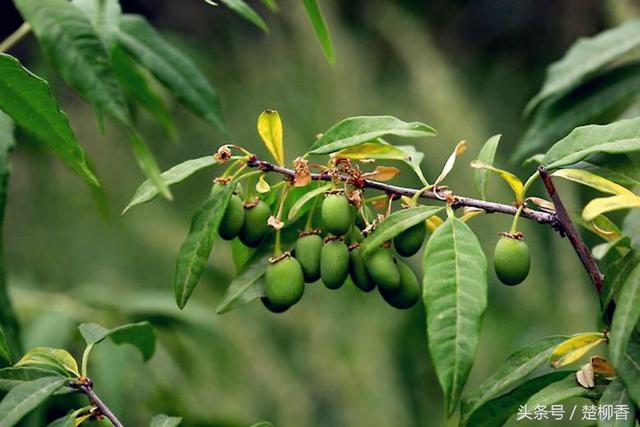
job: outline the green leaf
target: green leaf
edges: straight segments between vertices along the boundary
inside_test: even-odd
[[[493,165],[495,156],[501,136],[499,134],[493,136],[486,141],[479,153],[477,160],[489,165]],[[480,195],[481,199],[486,200],[486,189],[489,173],[489,171],[485,169],[479,169],[475,171],[474,178],[476,187]]]
[[[524,405],[531,396],[550,384],[563,379],[572,374],[572,371],[558,371],[528,380],[513,390],[485,403],[472,413],[464,425],[461,422],[461,426],[485,427],[503,426],[511,416],[517,412],[521,405]]]
[[[91,186],[99,187],[98,180],[90,169],[85,158],[85,153],[76,140],[70,127],[66,115],[61,111],[57,102],[51,93],[48,83],[30,72],[21,65],[17,59],[9,55],[0,53],[0,108],[27,132],[43,142],[71,169],[85,179]]]
[[[512,353],[496,372],[471,393],[463,399],[461,413],[461,425],[476,425],[470,422],[475,412],[489,401],[505,393],[523,380],[536,369],[547,362],[555,347],[569,337],[566,336],[550,336],[538,340]]]
[[[547,150],[553,143],[565,137],[576,127],[591,124],[604,124],[616,119],[635,97],[640,89],[640,64],[636,63],[631,65],[616,68],[584,84],[568,94],[546,100],[537,109],[532,120],[511,158],[515,161],[519,161],[534,153]]]
[[[575,129],[567,136],[552,146],[543,159],[542,164],[549,169],[554,169],[577,163],[593,153],[626,153],[640,150],[640,118],[622,120],[606,125],[592,125],[579,127]]]
[[[436,135],[436,131],[428,125],[418,122],[405,122],[390,116],[360,116],[348,118],[336,124],[315,141],[310,150],[310,154],[329,154],[343,149],[361,144],[388,135],[393,135],[410,138],[416,138],[431,137]]]
[[[618,298],[619,292],[622,285],[629,276],[631,272],[635,270],[640,264],[640,253],[633,250],[622,259],[614,263],[607,269],[604,277],[603,286],[600,296],[601,307],[603,312],[603,318],[607,324],[610,324],[609,312],[608,308],[612,301]]]
[[[68,377],[70,373],[74,376],[80,376],[77,364],[75,360],[71,354],[65,350],[42,347],[37,347],[28,352],[14,365],[15,367],[28,366],[50,367]]]
[[[134,15],[124,15],[120,22],[120,31],[118,35],[118,41],[132,56],[139,63],[151,72],[161,83],[165,85],[177,100],[192,112],[215,126],[226,135],[226,130],[219,100],[217,93],[194,63],[177,49],[166,42],[142,16]]]
[[[263,19],[246,3],[242,0],[218,0],[222,3],[264,31],[268,33],[269,29]]]
[[[119,122],[126,125],[130,125],[129,111],[117,81],[109,65],[108,52],[85,14],[66,0],[14,0],[14,3],[22,15],[30,24],[43,50],[64,80],[82,96],[88,100],[97,110],[106,112]]]
[[[562,59],[554,63],[548,68],[546,80],[540,92],[527,105],[526,111],[531,112],[543,100],[573,88],[603,69],[617,62],[622,58],[635,50],[640,44],[640,20],[632,20],[616,28],[601,33],[591,38],[583,38],[573,45]]]
[[[582,169],[561,169],[556,171],[551,175],[563,178],[595,189],[599,191],[617,195],[633,194],[631,191],[616,183],[607,179]]]
[[[11,352],[8,345],[2,328],[0,326],[0,362],[2,362],[7,365],[11,365]]]
[[[15,425],[27,414],[64,385],[67,380],[64,378],[54,376],[39,379],[19,385],[11,390],[0,403],[0,427],[10,427]]]
[[[156,335],[153,326],[147,321],[128,324],[111,329],[107,329],[95,323],[84,323],[79,326],[80,332],[87,345],[94,345],[99,343],[109,337],[115,344],[130,344],[136,347],[141,353],[145,361],[149,360],[153,355],[155,351]]]
[[[275,12],[278,10],[278,6],[275,0],[262,0],[262,3],[273,12]]]
[[[268,263],[268,255],[260,251],[260,253],[252,256],[251,260],[247,263],[240,274],[231,282],[224,295],[222,300],[216,309],[216,314],[223,314],[248,303],[260,297],[264,296],[264,277]]]
[[[612,321],[611,328],[609,335],[609,344],[608,349],[611,362],[615,365],[620,364],[621,358],[624,357],[628,343],[636,325],[640,320],[640,266],[636,265],[635,268],[631,269],[626,276],[620,278],[621,286],[616,299],[616,306]]]
[[[218,233],[218,228],[226,207],[235,187],[235,181],[225,185],[221,184],[214,185],[211,194],[198,209],[193,218],[189,232],[178,253],[175,278],[175,294],[177,303],[180,308],[184,308],[203,273],[212,249],[214,240]]]
[[[62,417],[57,419],[48,424],[47,427],[76,427],[76,413],[72,412]]]
[[[7,368],[0,369],[0,391],[8,391],[17,386],[44,377],[61,376],[57,371],[49,369],[34,367],[9,367]]]
[[[162,173],[161,178],[166,185],[169,186],[182,181],[188,178],[197,172],[208,167],[215,165],[215,161],[212,155],[199,158],[188,160],[177,165]],[[157,187],[147,180],[138,187],[133,197],[122,213],[122,216],[133,207],[149,202],[156,198],[158,194]]]
[[[273,424],[269,422],[265,421],[263,421],[252,425],[251,427],[273,427]]]
[[[158,414],[152,418],[150,423],[150,427],[175,427],[179,426],[183,419],[179,417],[170,417],[164,414]]]
[[[613,406],[622,405],[626,406],[629,411],[629,414],[626,420],[616,420],[615,416],[608,419],[601,419],[598,423],[598,427],[634,427],[636,424],[634,415],[636,412],[636,407],[629,397],[628,393],[623,384],[619,379],[615,379],[606,387],[598,404],[600,406],[612,405]]]
[[[451,215],[432,235],[427,244],[424,256],[423,298],[426,310],[428,343],[432,361],[440,384],[445,396],[447,414],[451,415],[455,410],[475,357],[483,316],[487,303],[487,261],[477,238],[468,226],[462,221]]]
[[[487,164],[479,160],[475,160],[470,163],[472,168],[479,170],[483,170],[489,172],[495,173],[501,178],[509,185],[513,192],[516,198],[516,201],[520,202],[524,202],[524,187],[522,181],[516,176],[510,172],[502,169],[497,168],[489,164]]]
[[[596,154],[572,166],[575,168],[585,170],[617,183],[628,188],[640,186],[640,168],[626,154]]]
[[[324,54],[328,62],[333,65],[335,62],[335,56],[332,42],[328,27],[320,9],[317,0],[303,0],[303,4],[305,8],[307,16],[313,27]]]
[[[121,7],[118,0],[72,0],[72,4],[84,12],[91,22],[108,52],[110,52],[115,43],[119,25],[119,20],[122,13]]]
[[[578,360],[597,345],[606,341],[604,333],[600,332],[592,332],[588,333],[582,333],[573,335],[555,347],[550,357],[550,363],[553,368],[559,368],[570,364]]]
[[[414,172],[418,177],[424,186],[429,186],[428,182],[424,176],[421,168],[421,164],[424,157],[424,153],[418,151],[415,147],[410,145],[404,146],[398,146],[398,148],[403,150],[407,155],[405,162],[412,168]]]
[[[547,386],[529,398],[527,402],[527,407],[533,409],[538,405],[543,406],[549,406],[568,399],[582,397],[597,400],[602,393],[603,387],[598,385],[593,389],[586,389],[577,384],[575,377],[576,376],[572,375],[553,383]]]
[[[376,228],[361,244],[361,252],[365,256],[385,242],[392,239],[405,230],[424,221],[430,217],[442,211],[443,207],[425,206],[404,209],[394,212],[382,221]]]
[[[126,51],[120,46],[115,46],[111,53],[111,65],[118,81],[127,94],[132,97],[143,107],[162,125],[169,136],[174,140],[178,139],[177,132],[173,120],[163,99],[155,92],[150,83],[152,77],[148,75],[148,72],[137,65]]]
[[[630,396],[637,406],[640,406],[640,345],[633,342],[630,342],[624,355],[615,366],[617,372],[620,379],[625,385]]]
[[[164,197],[169,200],[173,198],[168,187],[162,178],[160,170],[152,153],[140,134],[135,131],[132,127],[129,132],[128,140],[131,145],[138,164],[141,169],[147,177]]]
[[[308,203],[314,199],[314,198],[323,194],[331,188],[331,184],[319,186],[313,190],[307,192],[302,196],[293,204],[289,210],[288,215],[288,220],[291,221],[295,219],[299,214],[303,212],[303,208],[308,205]]]

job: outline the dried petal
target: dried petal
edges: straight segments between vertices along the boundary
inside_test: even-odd
[[[230,151],[229,145],[224,145],[220,147],[219,148],[214,156],[214,158],[219,164],[223,164],[224,163],[231,158],[232,154],[231,149]]]

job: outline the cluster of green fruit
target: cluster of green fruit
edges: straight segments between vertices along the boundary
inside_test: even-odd
[[[394,257],[387,244],[374,250],[365,258],[361,254],[359,244],[364,238],[361,229],[365,227],[361,216],[357,219],[352,205],[344,193],[332,192],[325,195],[320,209],[322,226],[322,231],[315,229],[301,232],[292,253],[285,252],[272,258],[265,273],[265,295],[262,299],[263,304],[271,311],[278,313],[286,311],[303,297],[305,284],[321,280],[328,289],[340,289],[348,278],[362,291],[369,292],[377,287],[384,300],[394,307],[404,309],[414,306],[420,298],[421,286],[413,271],[403,262]],[[219,231],[220,236],[229,240],[238,237],[246,246],[255,247],[259,245],[267,231],[267,221],[270,215],[270,210],[267,204],[261,201],[249,205],[243,204],[239,197],[233,196],[222,219]],[[393,240],[397,254],[410,257],[419,251],[426,236],[426,225],[422,223],[406,230]],[[321,232],[327,233],[323,239]]]

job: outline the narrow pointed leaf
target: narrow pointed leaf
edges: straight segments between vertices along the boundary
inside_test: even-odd
[[[550,336],[538,340],[512,353],[496,372],[466,397],[462,400],[461,419],[461,424],[465,425],[471,418],[475,411],[489,401],[507,392],[522,381],[539,367],[547,362],[555,347],[569,337],[566,336]]]
[[[559,381],[574,373],[570,371],[558,371],[528,380],[514,389],[481,405],[465,420],[459,425],[473,427],[492,427],[504,425],[511,416],[517,412],[520,406],[525,404],[530,397],[552,383]]]
[[[626,420],[618,419],[614,416],[608,419],[604,417],[598,421],[598,427],[634,427],[636,424],[635,417],[632,415],[636,413],[636,405],[632,402],[624,385],[620,380],[616,379],[609,384],[604,391],[598,405],[602,407],[609,405],[616,407],[619,406],[626,406],[629,412]]]
[[[333,65],[335,62],[335,57],[333,45],[327,24],[321,11],[317,0],[303,0],[303,4],[306,10],[307,16],[313,27],[324,54],[328,62]]]
[[[616,183],[587,171],[579,169],[561,169],[556,171],[551,175],[563,178],[580,184],[585,185],[600,191],[616,195],[633,194],[630,190]]]
[[[0,391],[8,391],[15,387],[25,383],[33,381],[40,378],[47,377],[58,376],[63,377],[55,370],[36,367],[28,367],[9,367],[0,369]]]
[[[117,81],[109,65],[109,56],[107,50],[86,15],[67,0],[14,0],[14,3],[22,15],[30,24],[44,52],[65,81],[92,104],[94,108],[110,115],[119,122],[126,125],[130,124],[129,111]]]
[[[436,179],[434,183],[435,186],[439,185],[454,168],[456,159],[463,154],[466,149],[467,144],[466,141],[461,141],[455,146],[454,150],[447,160],[440,174]]]
[[[8,345],[3,331],[1,327],[0,328],[0,363],[4,365],[10,365],[11,363],[11,352]]]
[[[313,190],[307,192],[294,203],[291,207],[288,213],[288,217],[289,221],[294,220],[302,212],[304,207],[315,198],[323,194],[331,188],[331,183],[326,185],[320,186]]]
[[[581,333],[570,337],[555,347],[550,357],[550,362],[552,367],[557,368],[568,365],[578,360],[587,353],[587,352],[606,340],[603,333],[597,332],[599,333]]]
[[[632,188],[640,185],[640,169],[636,163],[626,154],[596,154],[572,166],[577,169],[582,169],[603,177],[627,188]]]
[[[110,52],[116,40],[119,24],[119,20],[122,12],[119,0],[72,0],[72,4],[81,10],[90,20],[108,52]]]
[[[21,65],[19,61],[12,56],[0,53],[0,109],[12,118],[18,126],[45,143],[61,160],[64,164],[83,178],[86,182],[95,187],[99,186],[97,179],[87,164],[84,151],[78,143],[70,127],[66,115],[61,111],[57,102],[51,93],[48,83],[30,72]]]
[[[150,359],[153,355],[155,351],[156,335],[153,326],[147,321],[128,324],[111,329],[107,329],[95,323],[85,323],[80,325],[79,329],[83,338],[88,345],[94,345],[99,343],[108,338],[112,340],[115,344],[130,344],[136,347],[141,353],[145,361]]]
[[[279,112],[272,110],[266,110],[259,115],[257,126],[258,132],[265,146],[276,161],[280,166],[284,166],[283,128]]]
[[[614,365],[621,381],[625,384],[627,391],[632,400],[635,402],[636,406],[640,406],[640,345],[633,342],[630,342],[627,347],[626,351],[617,364]]]
[[[591,38],[583,38],[573,45],[562,59],[554,63],[549,67],[544,85],[540,92],[528,103],[526,111],[531,112],[542,100],[571,89],[601,70],[617,62],[623,57],[636,49],[640,46],[640,20],[632,20],[622,25],[603,32]]]
[[[177,257],[175,279],[175,291],[176,301],[179,307],[183,308],[186,304],[202,275],[211,252],[214,240],[218,233],[218,228],[229,200],[235,187],[235,181],[225,185],[216,183],[210,195],[199,208],[193,217],[190,229],[186,239],[180,249]]]
[[[219,1],[261,29],[266,32],[269,32],[268,28],[266,24],[263,19],[259,16],[257,12],[246,3],[242,0],[217,0]]]
[[[506,181],[512,190],[515,196],[517,201],[522,202],[524,197],[524,189],[522,181],[518,177],[511,173],[507,171],[493,167],[492,165],[485,163],[479,160],[475,160],[471,162],[471,167],[476,169],[483,170],[495,173],[505,181]]]
[[[589,125],[576,128],[567,136],[553,145],[542,160],[542,164],[548,169],[555,169],[576,163],[595,153],[626,153],[640,150],[640,118],[622,120],[606,125]]]
[[[76,417],[75,413],[72,412],[67,415],[63,417],[57,419],[48,424],[47,427],[75,427],[77,426],[76,421]]]
[[[222,300],[216,309],[216,314],[223,314],[263,296],[264,296],[264,277],[268,263],[268,255],[263,253],[253,256],[243,269],[241,273],[231,282],[224,295]]]
[[[640,208],[640,197],[632,193],[628,194],[620,195],[594,199],[587,204],[583,210],[582,217],[585,221],[591,221],[603,214],[618,210],[634,208]]]
[[[487,304],[487,261],[477,238],[468,226],[460,220],[451,215],[445,223],[438,227],[429,240],[424,255],[423,298],[426,310],[428,343],[432,362],[445,397],[447,415],[451,415],[456,407],[472,366],[477,348],[483,315]]]
[[[610,358],[612,363],[617,366],[624,356],[629,341],[636,325],[640,320],[640,266],[635,265],[635,268],[631,269],[626,276],[620,278],[621,284],[616,300],[616,306],[612,321],[611,328],[609,335],[609,345],[608,349]]]
[[[577,384],[574,375],[570,375],[562,380],[552,383],[535,394],[528,399],[527,404],[528,408],[534,408],[538,405],[543,406],[549,406],[558,403],[567,399],[581,397],[592,399],[598,399],[605,387],[598,385],[593,389],[587,389]]]
[[[488,165],[493,165],[495,154],[497,150],[501,135],[494,135],[485,142],[476,159]],[[481,199],[486,200],[486,188],[488,180],[489,171],[485,169],[477,169],[474,175],[474,179],[476,187],[480,195]]]
[[[168,187],[162,178],[160,170],[152,153],[148,146],[139,134],[132,128],[130,131],[128,140],[132,147],[134,155],[139,166],[145,175],[156,187],[161,194],[168,200],[172,200],[172,196]]]
[[[176,48],[167,43],[145,19],[144,17],[136,15],[124,15],[120,22],[119,42],[137,62],[150,71],[160,82],[166,86],[179,102],[192,112],[215,126],[222,132],[226,133],[222,112],[218,95],[206,78],[192,61]]]
[[[197,172],[208,167],[215,165],[215,161],[213,156],[205,156],[200,158],[185,161],[163,172],[160,176],[165,185],[168,186],[178,183],[188,178]],[[157,188],[150,180],[146,180],[140,185],[129,203],[122,213],[123,215],[133,207],[149,202],[156,198],[159,193]]]
[[[365,256],[377,248],[385,242],[392,239],[405,230],[422,222],[443,210],[443,207],[425,206],[404,209],[394,212],[382,221],[376,228],[361,244],[361,252]]]
[[[394,117],[388,116],[361,116],[348,118],[336,124],[315,141],[310,150],[310,154],[329,154],[343,149],[361,144],[382,137],[389,135],[411,138],[418,138],[431,137],[436,135],[435,130],[428,125],[418,122],[405,122]]]
[[[12,389],[0,403],[0,427],[10,427],[15,425],[27,414],[64,385],[67,379],[55,376],[57,377],[46,377],[22,384]]]
[[[175,427],[179,426],[183,419],[179,417],[171,417],[164,414],[160,414],[153,417],[150,423],[150,427]]]

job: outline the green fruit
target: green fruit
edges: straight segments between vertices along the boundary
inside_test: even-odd
[[[268,225],[267,222],[271,214],[271,210],[265,202],[261,201],[256,206],[250,207],[245,207],[244,223],[239,235],[240,240],[247,246],[252,247],[257,247],[262,240],[268,229]]]
[[[364,240],[364,236],[360,229],[356,227],[352,227],[348,235],[348,242],[349,244],[360,243]]]
[[[264,306],[270,311],[274,313],[282,313],[286,311],[291,307],[289,306],[284,306],[280,307],[273,304],[265,297],[261,297],[261,301]]]
[[[527,277],[530,269],[530,255],[528,247],[524,241],[504,236],[497,242],[494,252],[494,265],[496,273],[501,282],[507,285],[512,286],[519,284]]]
[[[368,292],[374,289],[375,285],[370,278],[365,267],[365,264],[360,252],[360,248],[356,247],[350,251],[349,258],[349,270],[351,279],[357,287],[363,291]]]
[[[328,196],[323,200],[321,208],[321,216],[324,230],[336,236],[340,236],[348,232],[353,222],[353,213],[351,205],[345,195],[341,194],[333,194]]]
[[[220,223],[218,231],[220,236],[221,237],[226,240],[231,240],[238,236],[244,223],[245,213],[242,201],[237,195],[233,195],[229,201],[222,219]]]
[[[397,266],[400,277],[400,283],[397,289],[391,290],[383,288],[379,288],[380,293],[386,302],[392,306],[399,309],[406,309],[412,307],[419,301],[421,294],[421,287],[417,278],[412,270],[404,263],[398,261]]]
[[[389,289],[395,289],[399,287],[400,281],[400,275],[395,262],[393,259],[389,250],[381,247],[374,250],[365,260],[365,265],[370,278],[379,287]]]
[[[366,224],[360,212],[357,212],[356,215],[355,223],[358,228],[362,230],[362,229],[366,228]],[[365,205],[364,209],[366,217],[370,224],[374,219],[374,213],[371,209],[370,207]]]
[[[417,253],[421,248],[426,237],[426,226],[424,222],[420,222],[420,223],[405,230],[394,238],[394,246],[399,255],[405,257],[409,257]]]
[[[320,264],[321,278],[327,288],[332,289],[338,289],[344,284],[349,272],[349,252],[347,247],[342,240],[331,240],[324,245],[321,251],[321,260]]]
[[[295,258],[289,256],[267,266],[265,277],[265,296],[271,307],[275,310],[285,310],[295,304],[302,298],[304,291],[304,279],[302,269],[299,263]]]
[[[320,263],[321,253],[323,246],[323,240],[318,234],[310,234],[301,237],[297,240],[295,248],[295,255],[301,266],[304,276],[304,280],[309,283],[317,281],[320,277]]]

